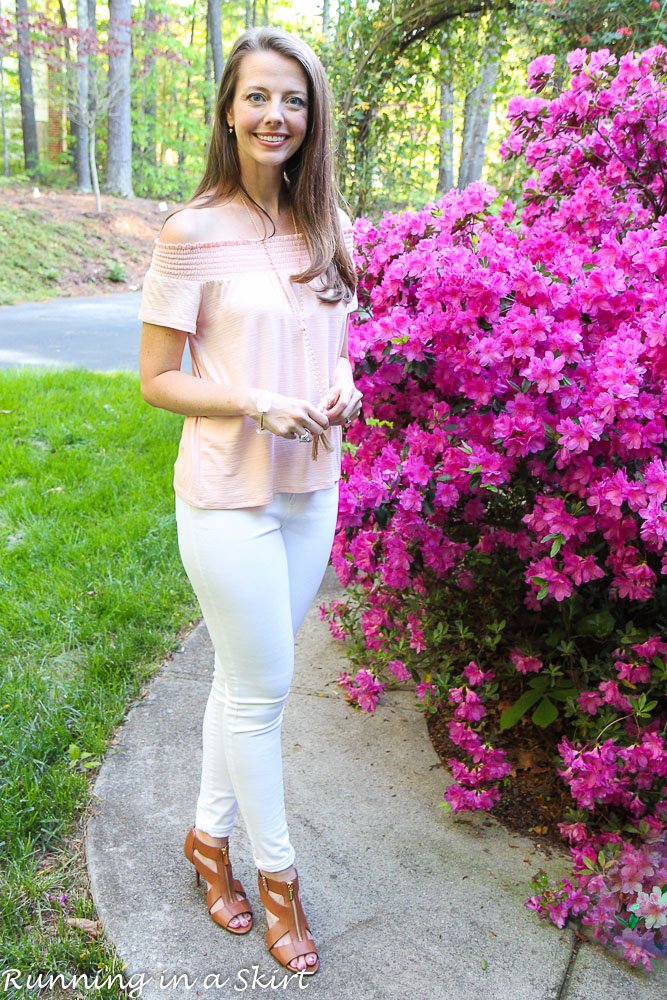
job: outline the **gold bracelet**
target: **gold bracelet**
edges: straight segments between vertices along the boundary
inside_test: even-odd
[[[264,428],[263,422],[264,418],[264,411],[260,412],[260,422],[259,424],[260,430],[263,430]]]

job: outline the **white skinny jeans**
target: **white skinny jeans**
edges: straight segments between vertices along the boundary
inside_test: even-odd
[[[290,842],[285,813],[281,748],[281,723],[294,669],[294,638],[318,590],[330,557],[337,518],[339,483],[330,488],[300,494],[280,493],[265,505],[233,509],[196,509],[176,495],[178,542],[182,561],[199,603],[215,651],[214,676],[204,715],[201,783],[194,821],[198,829],[217,838],[231,834],[239,805],[246,824],[257,868],[274,873],[292,865],[296,854]]]

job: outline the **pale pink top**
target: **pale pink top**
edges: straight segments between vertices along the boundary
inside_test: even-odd
[[[296,308],[301,308],[300,289],[309,337],[319,371],[318,382],[312,373],[312,362],[296,319],[261,244],[255,240],[228,240],[216,242],[176,244],[155,243],[150,267],[144,278],[139,320],[188,332],[193,375],[224,385],[263,389],[308,400],[317,407],[321,395],[317,381],[326,392],[332,385],[345,334],[348,314],[358,308],[356,293],[349,303],[328,304],[317,297],[312,286],[321,287],[321,277],[301,286],[289,281],[289,275],[303,271],[310,259],[302,233],[272,237],[265,244]],[[205,508],[235,508],[267,504],[279,492],[301,493],[330,487],[340,479],[342,426],[331,426],[326,433],[334,451],[328,452],[320,443],[317,460],[312,460],[312,444],[257,431],[258,422],[246,415],[215,417],[186,417],[174,469],[174,492],[193,506]],[[352,257],[352,228],[344,230],[346,246]]]

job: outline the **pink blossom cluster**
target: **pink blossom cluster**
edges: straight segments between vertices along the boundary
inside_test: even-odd
[[[511,766],[507,760],[504,751],[492,748],[488,743],[483,743],[477,732],[457,719],[472,717],[463,713],[448,723],[449,738],[471,757],[474,767],[469,767],[454,758],[448,760],[447,764],[455,781],[445,790],[445,801],[453,811],[482,809],[487,810],[493,807],[500,797],[497,781],[509,773]],[[459,708],[464,706],[468,703],[463,695],[459,699]],[[450,700],[457,701],[456,697],[452,698],[450,690]]]
[[[589,814],[588,822],[559,823],[560,832],[569,843],[574,865],[576,887],[567,879],[559,880],[557,890],[545,885],[525,903],[542,918],[549,917],[558,927],[563,927],[567,916],[583,914],[581,923],[594,927],[594,939],[618,946],[631,965],[641,961],[648,970],[652,968],[652,959],[664,956],[667,949],[667,754],[667,748],[654,723],[642,732],[640,740],[629,746],[616,745],[612,739],[593,747],[573,747],[566,738],[558,747],[566,767],[558,772],[568,783],[582,815]],[[592,832],[595,809],[621,808],[631,817],[639,836],[638,844],[629,843],[621,834],[607,831],[596,835]]]
[[[620,691],[619,685],[626,685],[629,690],[636,692],[639,685],[647,685],[651,682],[653,675],[650,662],[655,656],[664,656],[667,651],[667,643],[663,643],[657,635],[649,638],[643,643],[632,645],[631,651],[619,650],[614,651],[615,658],[613,664],[618,679],[608,679],[599,683],[596,690],[582,690],[578,696],[577,702],[581,712],[594,716],[600,708],[608,705],[622,713],[631,713],[632,705],[629,695]]]
[[[444,580],[473,595],[479,561],[510,552],[522,567],[526,608],[536,612],[576,600],[581,607],[608,608],[614,621],[628,621],[630,604],[647,607],[667,573],[667,185],[664,152],[667,129],[667,50],[660,47],[617,59],[607,51],[569,53],[571,80],[562,92],[544,90],[552,79],[553,58],[543,56],[529,67],[533,96],[513,98],[508,109],[511,128],[502,155],[522,157],[535,173],[525,186],[522,211],[480,183],[413,210],[354,223],[359,305],[348,340],[366,418],[350,425],[342,458],[339,518],[331,559],[343,586],[355,588],[364,640],[376,664],[401,663],[389,672],[404,683],[428,646],[428,631],[413,610],[415,593],[427,600]],[[565,778],[581,810],[601,804],[618,811],[621,822],[663,823],[656,798],[655,732],[627,747],[615,741],[578,753],[564,740]],[[653,683],[653,662],[666,645],[654,635],[654,649],[610,657],[607,676],[578,693],[576,705],[584,720],[601,710],[631,716],[638,686]],[[454,734],[480,755],[481,739],[468,724],[481,721],[484,708],[473,671],[453,678],[447,691],[431,681],[418,685],[426,706],[442,695],[456,705]],[[480,788],[503,762],[483,755],[476,770],[454,763],[455,783],[447,792],[451,808],[490,808],[498,788]],[[504,681],[541,673],[545,661],[514,646],[495,671]],[[369,712],[376,706],[382,680],[361,671],[341,684]],[[630,961],[643,960],[662,926],[617,933]],[[619,896],[605,896],[601,883],[586,915],[603,930]],[[660,881],[654,864],[638,891],[650,893]],[[587,850],[594,833],[577,822],[582,839],[575,851]],[[549,903],[564,915],[561,890]],[[626,742],[637,737],[637,726],[625,730]],[[628,831],[618,842],[631,850]],[[664,725],[664,703],[656,703]]]
[[[449,739],[470,756],[474,767],[469,767],[455,758],[446,761],[455,781],[445,791],[445,801],[453,811],[482,809],[488,810],[500,799],[500,793],[497,782],[511,772],[511,767],[503,750],[493,748],[487,743],[483,743],[479,735],[468,723],[481,721],[486,712],[482,699],[474,687],[489,684],[495,677],[494,671],[481,671],[475,661],[471,661],[462,669],[467,683],[457,688],[449,688],[448,701],[457,705],[453,719],[448,722]]]
[[[573,798],[580,808],[592,810],[599,803],[621,808],[636,821],[647,811],[647,796],[640,796],[639,792],[649,790],[667,778],[667,751],[664,738],[657,733],[657,722],[642,730],[640,742],[626,747],[617,745],[611,737],[601,744],[590,749],[573,748],[565,736],[558,747],[566,767],[556,771],[568,784]],[[662,787],[661,795],[667,795],[667,787]]]
[[[666,571],[667,513],[661,508],[667,492],[665,453],[667,394],[667,218],[654,216],[651,204],[660,195],[661,171],[640,190],[626,178],[610,178],[600,164],[602,148],[584,158],[577,129],[590,119],[598,123],[604,94],[614,100],[613,80],[588,71],[574,76],[569,96],[590,95],[578,117],[564,98],[540,101],[543,112],[535,124],[523,98],[510,111],[515,123],[508,149],[520,148],[539,169],[540,192],[531,195],[519,224],[510,205],[496,216],[488,212],[496,192],[480,184],[449,194],[421,211],[385,216],[377,226],[362,218],[355,225],[360,300],[366,308],[353,327],[350,349],[364,369],[356,381],[379,424],[355,423],[347,434],[356,451],[344,454],[339,529],[332,557],[342,583],[364,578],[371,602],[375,584],[397,591],[458,572],[472,544],[450,529],[461,522],[477,528],[475,546],[491,551],[500,544],[517,549],[524,561],[528,606],[537,610],[542,599],[564,601],[578,588],[601,581],[612,599],[649,600],[660,575]],[[539,487],[520,527],[495,532],[486,517],[491,491],[506,490],[520,472]],[[662,49],[637,57],[623,56],[620,72],[629,107],[657,100],[667,103],[652,72],[666,60]],[[646,117],[637,118],[632,149],[657,152],[658,135]],[[383,529],[364,513],[380,507],[390,516]],[[604,141],[622,143],[623,115]],[[552,160],[570,180],[555,183]],[[572,206],[578,197],[586,208],[583,216]],[[553,536],[562,542],[552,555]],[[466,587],[475,586],[467,568]],[[413,566],[419,548],[421,566]]]
[[[589,812],[589,822],[559,823],[560,832],[569,841],[577,884],[576,891],[568,881],[553,910],[553,889],[531,897],[527,904],[543,917],[549,915],[559,927],[568,912],[569,900],[586,901],[582,923],[593,926],[595,939],[617,945],[631,964],[640,961],[650,970],[652,958],[663,957],[667,949],[667,745],[654,722],[641,732],[640,740],[628,746],[618,745],[611,739],[593,747],[573,747],[566,738],[558,745],[565,767],[558,772],[568,784],[574,799],[583,813]],[[638,844],[629,843],[620,833],[606,832],[595,835],[592,830],[595,809],[604,814],[611,808],[623,810],[639,834]],[[633,927],[628,919],[634,914],[642,919]]]
[[[346,691],[350,702],[355,703],[364,711],[371,712],[375,710],[379,697],[384,691],[384,686],[371,671],[365,668],[361,668],[352,679],[344,670],[337,679],[337,684]]]

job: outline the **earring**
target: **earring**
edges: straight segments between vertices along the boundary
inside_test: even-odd
[[[234,130],[233,126],[228,125],[228,133],[231,134],[235,131]]]

